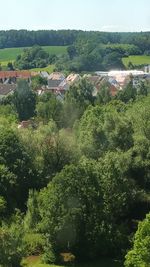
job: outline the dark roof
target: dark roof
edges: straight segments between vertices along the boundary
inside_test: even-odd
[[[63,81],[59,80],[53,80],[49,79],[48,82],[48,88],[55,88],[59,86],[59,84]]]
[[[14,91],[16,87],[16,85],[14,84],[0,84],[0,95],[4,96]]]

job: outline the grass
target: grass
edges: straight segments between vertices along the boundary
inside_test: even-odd
[[[133,55],[131,56],[122,58],[122,61],[125,66],[126,67],[127,67],[129,62],[130,62],[134,65],[143,65],[150,64],[150,56],[142,55]]]
[[[51,54],[57,54],[55,55],[66,54],[67,52],[67,46],[43,46],[43,49],[47,52]]]
[[[41,68],[34,68],[29,70],[32,71],[36,71],[34,72],[43,71],[47,71],[48,73],[52,73],[54,71],[55,65],[48,65],[47,67]]]
[[[6,66],[8,62],[13,62],[15,60],[18,55],[22,53],[25,47],[20,47],[16,48],[8,48],[0,49],[0,63],[5,66]],[[42,46],[44,47],[42,48],[50,54],[57,54],[55,55],[65,54],[67,51],[67,46]],[[27,47],[25,48],[30,48],[28,47]]]
[[[72,266],[77,267],[123,267],[123,264],[119,263],[121,262],[110,260],[101,260],[101,261],[94,263],[92,263],[94,262],[85,264],[71,265],[66,265],[69,267],[74,267]],[[27,267],[66,267],[63,265],[56,265],[42,264],[40,260],[40,257],[38,256],[31,256],[26,259],[27,261]]]

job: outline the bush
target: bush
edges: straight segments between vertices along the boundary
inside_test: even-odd
[[[18,267],[20,264],[22,257],[26,256],[26,252],[23,240],[23,228],[20,220],[15,223],[13,223],[9,226],[6,225],[2,227],[0,227],[0,266],[5,267]]]
[[[30,233],[32,232],[25,234],[24,239],[24,241],[26,245],[26,250],[28,255],[38,255],[42,253],[43,251],[44,242],[44,238],[41,234],[37,233]]]
[[[144,221],[139,223],[138,229],[135,235],[133,247],[133,249],[128,252],[126,256],[125,265],[125,267],[149,267],[150,265],[150,213],[149,213]]]
[[[50,243],[49,242],[48,238],[47,237],[44,248],[44,252],[42,256],[42,262],[47,263],[56,263],[57,260],[58,262],[58,257],[56,257],[56,255]]]

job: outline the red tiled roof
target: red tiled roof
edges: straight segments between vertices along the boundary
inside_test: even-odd
[[[110,88],[110,92],[112,96],[115,96],[117,94],[118,90],[114,85],[111,85]]]
[[[26,71],[0,71],[0,79],[9,78],[26,78],[26,79],[31,77],[31,73],[30,72],[25,70]]]

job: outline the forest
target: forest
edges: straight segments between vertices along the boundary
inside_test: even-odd
[[[31,86],[24,80],[19,80],[14,94],[1,99],[0,106],[0,266],[7,267],[27,266],[26,257],[34,255],[40,255],[42,263],[57,264],[62,263],[62,254],[67,252],[70,257],[70,261],[74,260],[77,264],[83,262],[92,262],[96,260],[105,258],[116,259],[124,262],[125,267],[148,267],[150,262],[150,128],[150,84],[142,81],[137,87],[133,87],[132,81],[120,92],[116,96],[112,97],[106,85],[99,92],[97,96],[93,96],[93,86],[83,78],[76,84],[72,85],[66,94],[63,103],[54,95],[48,92],[38,96],[33,78]],[[22,120],[28,120],[29,124],[27,128],[17,127]]]
[[[94,42],[106,44],[122,43],[127,44],[133,44],[139,47],[142,52],[149,50],[150,40],[150,32],[139,32],[135,33],[129,32],[118,32],[114,33],[108,32],[90,31],[72,30],[40,30],[36,31],[20,30],[9,30],[7,31],[0,31],[0,48],[19,47],[27,47],[32,46],[36,44],[42,46],[48,45],[55,46],[71,45],[78,40],[93,40]]]

